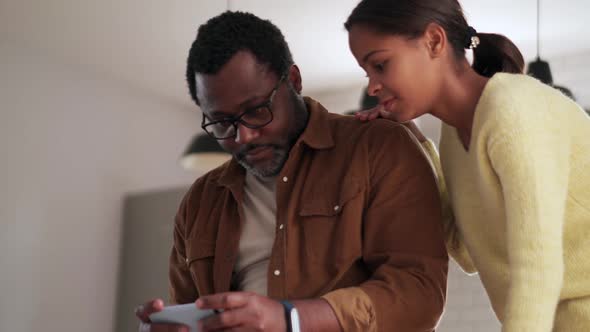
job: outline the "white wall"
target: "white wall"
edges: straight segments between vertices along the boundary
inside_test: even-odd
[[[569,88],[573,93],[578,103],[586,109],[590,109],[590,49],[584,51],[564,56],[554,58],[546,59],[550,64],[553,76],[554,83]]]
[[[0,331],[111,331],[113,323],[123,195],[127,193],[189,184],[194,177],[177,166],[178,157],[199,125],[197,112],[191,109],[188,99],[186,105],[167,104],[133,87],[118,83],[98,74],[64,64],[16,45],[0,44]]]

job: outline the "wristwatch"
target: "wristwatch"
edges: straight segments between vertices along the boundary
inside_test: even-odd
[[[291,302],[285,300],[281,301],[280,301],[284,308],[286,324],[287,326],[287,332],[300,332],[300,324],[298,312],[297,310]]]

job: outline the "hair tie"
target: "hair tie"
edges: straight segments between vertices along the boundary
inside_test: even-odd
[[[478,36],[477,37],[477,32],[472,26],[468,26],[467,31],[466,37],[464,42],[465,48],[470,49],[474,49],[480,44],[480,40]]]

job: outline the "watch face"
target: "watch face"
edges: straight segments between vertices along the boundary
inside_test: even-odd
[[[296,308],[293,308],[290,312],[290,313],[292,332],[299,332],[301,331],[300,328],[298,312]]]

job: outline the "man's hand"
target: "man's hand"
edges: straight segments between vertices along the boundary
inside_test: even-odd
[[[264,296],[248,292],[229,292],[200,297],[197,301],[196,304],[199,309],[210,309],[223,311],[221,313],[204,319],[199,322],[199,326],[202,332],[215,331],[264,331],[281,332],[286,331],[286,326],[284,309],[281,303]]]
[[[139,332],[189,332],[189,328],[183,325],[169,324],[152,324],[149,319],[149,315],[153,313],[161,311],[165,305],[161,299],[155,299],[137,307],[135,310],[136,315],[140,320]]]

